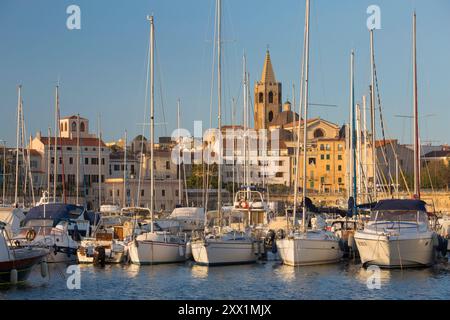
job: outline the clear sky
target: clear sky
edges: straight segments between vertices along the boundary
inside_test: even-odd
[[[131,1],[115,0],[0,0],[0,139],[6,139],[9,145],[15,145],[17,85],[22,84],[27,132],[34,135],[39,129],[45,134],[49,125],[53,127],[54,88],[59,78],[61,116],[79,113],[91,120],[91,129],[96,130],[97,114],[101,114],[103,135],[107,141],[120,138],[126,128],[130,137],[141,134],[144,118],[146,68],[149,26],[145,16],[152,12],[155,17],[157,50],[156,69],[156,109],[157,135],[170,134],[176,125],[176,99],[181,98],[182,127],[192,130],[194,120],[204,120],[204,127],[209,127],[212,61],[214,0],[135,0]],[[312,0],[311,23],[311,64],[310,101],[314,103],[335,104],[337,108],[311,107],[311,116],[319,116],[339,124],[347,122],[349,105],[349,64],[351,48],[356,51],[356,100],[368,91],[370,73],[369,52],[369,35],[366,25],[366,8],[372,4],[380,5],[382,29],[375,33],[376,62],[388,138],[398,138],[403,142],[410,142],[411,120],[394,116],[412,114],[411,26],[413,9],[417,10],[419,87],[419,102],[422,140],[436,143],[450,143],[450,110],[450,0],[415,1],[411,0]],[[246,51],[252,87],[261,74],[265,51],[269,47],[277,80],[283,82],[283,100],[292,99],[292,85],[299,83],[304,20],[304,0],[223,0],[223,45],[224,123],[231,123],[231,98],[237,98],[238,115],[242,114],[241,71],[242,52]],[[71,3],[81,7],[81,30],[67,30],[66,25],[66,9]],[[214,90],[213,101],[213,125],[216,124],[216,95]],[[148,137],[148,125],[144,131]]]

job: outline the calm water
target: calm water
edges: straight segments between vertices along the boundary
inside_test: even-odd
[[[450,298],[450,266],[442,263],[427,269],[381,271],[381,289],[369,290],[365,284],[370,273],[358,264],[349,262],[333,265],[295,268],[282,265],[276,260],[252,265],[219,267],[202,267],[190,262],[184,264],[151,266],[119,265],[107,266],[103,268],[85,265],[80,266],[81,272],[81,288],[77,290],[68,290],[66,284],[65,265],[50,265],[50,277],[43,279],[40,275],[40,267],[35,268],[27,283],[16,287],[0,287],[0,299],[446,299]]]

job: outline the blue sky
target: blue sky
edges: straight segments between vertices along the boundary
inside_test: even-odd
[[[91,129],[96,130],[97,114],[101,114],[103,135],[107,141],[120,138],[126,128],[131,137],[141,133],[144,114],[146,63],[149,30],[146,14],[155,14],[157,51],[156,68],[156,109],[157,135],[170,134],[176,125],[176,99],[181,98],[182,126],[192,131],[193,120],[204,120],[204,127],[209,127],[214,0],[156,0],[152,1],[92,0],[42,0],[38,1],[0,0],[0,137],[15,145],[16,85],[22,83],[27,132],[34,135],[39,129],[45,134],[49,125],[53,127],[54,87],[59,78],[62,116],[79,113],[91,120]],[[382,28],[375,33],[376,61],[388,138],[398,138],[405,143],[410,141],[411,127],[409,119],[395,117],[395,115],[410,115],[412,110],[411,32],[412,13],[415,8],[418,16],[419,107],[421,116],[421,140],[449,144],[450,58],[450,2],[446,0],[417,1],[407,0],[312,0],[311,23],[311,65],[310,100],[314,103],[337,104],[337,108],[311,107],[311,117],[319,116],[339,124],[347,122],[349,99],[349,64],[351,48],[356,51],[356,97],[367,94],[370,74],[369,53],[369,36],[366,24],[366,8],[373,3],[381,7]],[[252,87],[261,74],[266,47],[269,46],[277,80],[282,82],[284,100],[292,97],[292,84],[299,85],[304,16],[304,0],[223,0],[223,44],[224,123],[231,123],[231,98],[237,98],[238,115],[242,113],[241,72],[242,52],[246,51]],[[75,3],[81,7],[81,30],[66,29],[66,7]],[[213,98],[214,116],[216,111],[216,94]]]

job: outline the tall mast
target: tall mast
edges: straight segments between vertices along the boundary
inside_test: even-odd
[[[298,199],[298,186],[300,163],[300,145],[301,127],[302,109],[304,84],[305,60],[307,28],[306,23],[309,13],[309,9],[305,13],[304,39],[302,57],[301,68],[300,91],[298,112],[299,118],[297,125],[297,142],[295,152],[295,170],[294,193],[294,199],[293,216],[294,226],[295,228],[296,215]],[[292,122],[295,124],[295,117]],[[294,104],[294,110],[295,108],[295,102]],[[293,129],[294,131],[295,125]]]
[[[217,18],[218,16],[217,25],[218,35],[217,40],[217,44],[218,48],[217,52],[218,56],[217,55],[218,61],[218,123],[219,137],[221,137],[221,94],[222,90],[221,75],[221,0],[217,0]],[[219,153],[218,170],[218,186],[217,207],[219,219],[219,226],[221,226],[222,214],[221,205],[222,207],[222,197],[221,193],[222,181],[221,166],[222,152],[221,148],[222,144],[222,141],[219,141],[219,146],[220,146],[219,150],[220,154]]]
[[[14,205],[17,206],[18,202],[18,190],[19,170],[19,141],[20,129],[21,109],[21,90],[22,86],[20,84],[18,87],[18,94],[17,115],[17,119],[16,140],[16,157],[15,178],[15,190]]]
[[[57,85],[55,90],[55,122],[54,143],[54,157],[53,178],[53,201],[55,204],[56,200],[56,193],[57,173],[57,164],[59,163],[57,160],[57,144],[58,146],[57,138],[59,129],[58,120],[59,97],[59,86]],[[49,138],[49,147],[50,145],[50,136]]]
[[[304,119],[303,142],[304,149],[303,170],[303,204],[302,227],[305,232],[306,228],[306,204],[307,172],[307,130],[308,108],[309,80],[309,30],[310,8],[310,1],[306,0],[306,38],[305,45],[306,43],[305,58],[305,77],[304,105]]]
[[[80,155],[80,117],[78,113],[77,118],[77,140],[76,167],[76,204],[79,205],[79,175]]]
[[[48,138],[49,142],[47,152],[47,186],[48,200],[46,201],[49,201],[50,197],[50,183],[51,165],[51,160],[50,143],[51,131],[51,127],[48,127]]]
[[[2,185],[2,205],[5,206],[6,188],[6,141],[3,140],[3,166]]]
[[[371,120],[372,142],[372,168],[373,184],[372,197],[373,195],[372,201],[376,201],[377,196],[376,181],[377,181],[376,176],[377,157],[376,154],[376,138],[375,115],[375,84],[374,63],[375,65],[374,56],[374,31],[373,28],[370,32],[371,69],[371,87],[370,91],[371,95]]]
[[[244,51],[243,58],[243,116],[244,138],[244,165],[243,169],[244,177],[244,186],[248,187],[247,166],[247,113],[247,83],[246,62],[246,56]]]
[[[178,202],[181,206],[182,202],[182,195],[181,191],[182,187],[181,176],[181,150],[178,150],[178,199],[179,197]],[[181,147],[180,130],[180,99],[177,99],[177,124],[178,146]]]
[[[413,97],[414,107],[413,111],[414,115],[414,195],[420,199],[420,154],[419,135],[418,112],[418,101],[417,78],[417,63],[416,40],[416,14],[414,11],[413,20],[413,79]]]
[[[123,199],[122,206],[125,207],[127,206],[127,189],[126,191],[127,175],[128,171],[127,170],[127,130],[125,130],[124,141],[124,166],[123,185]],[[139,190],[136,192],[140,192]]]
[[[354,199],[353,204],[354,204],[352,209],[354,214],[355,213],[357,202],[357,164],[356,157],[357,159],[356,144],[357,133],[356,130],[356,115],[354,93],[354,52],[352,49],[351,56],[351,92],[350,99],[351,97],[352,119],[352,149],[351,147],[353,160],[352,163],[352,168],[353,190],[352,194]]]
[[[102,198],[101,193],[102,184],[101,177],[102,172],[101,157],[102,153],[101,152],[101,141],[102,137],[101,136],[101,129],[100,124],[101,126],[100,119],[100,113],[98,116],[98,201],[99,211],[101,207]]]
[[[150,22],[150,143],[151,147],[150,154],[150,182],[151,186],[150,199],[151,225],[151,232],[155,231],[154,230],[153,216],[154,204],[154,16],[146,17]]]
[[[367,167],[367,136],[366,115],[366,96],[364,95],[362,99],[363,99],[363,148],[363,171],[365,179],[364,178],[365,194],[365,201],[367,201],[368,197],[368,191],[367,174],[368,176]]]
[[[235,150],[236,144],[236,139],[235,132],[236,134],[235,123],[235,113],[236,111],[235,100],[233,96],[232,101],[232,118],[233,138],[233,144],[232,151],[233,149],[233,154],[232,161],[233,159],[232,172],[232,197],[234,197],[235,193],[235,158],[236,154]]]

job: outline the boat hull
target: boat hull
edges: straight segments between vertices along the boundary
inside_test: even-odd
[[[26,281],[31,271],[34,266],[42,261],[46,256],[47,252],[43,250],[40,250],[33,254],[26,254],[26,256],[21,259],[20,254],[16,254],[17,259],[13,261],[12,260],[0,262],[0,284],[6,284],[10,283],[11,279],[11,270],[16,268],[17,272],[17,278],[18,282]],[[20,250],[28,250],[26,249],[17,249]]]
[[[360,233],[356,233],[355,238],[363,266],[371,265],[375,265],[386,268],[421,267],[431,266],[435,260],[435,253],[432,235],[409,239],[403,239],[400,237],[378,236],[372,235],[365,235]]]
[[[186,244],[180,244],[160,242],[148,240],[134,240],[130,245],[128,251],[129,256],[130,260],[133,264],[143,265],[160,264],[184,262],[186,259],[185,253],[186,251]]]
[[[228,241],[206,240],[199,240],[197,241],[193,241],[191,245],[192,249],[192,255],[196,263],[200,265],[212,266],[223,265],[250,264],[256,262],[257,258],[255,251],[256,244],[248,241]]]
[[[337,240],[313,239],[306,239],[284,238],[276,241],[279,255],[283,263],[290,266],[300,266],[315,265],[336,263],[340,261],[344,253],[340,250],[339,241]]]

